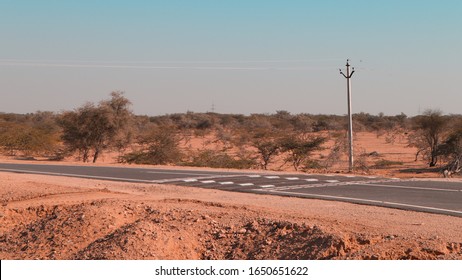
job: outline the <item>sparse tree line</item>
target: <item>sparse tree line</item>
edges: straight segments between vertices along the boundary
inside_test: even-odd
[[[235,168],[257,168],[266,169],[277,159],[284,165],[290,165],[296,170],[327,169],[346,154],[345,132],[348,124],[344,116],[329,115],[291,114],[286,111],[278,111],[274,114],[254,114],[248,115],[186,112],[182,114],[172,114],[160,116],[137,116],[131,112],[131,103],[122,92],[112,92],[110,98],[97,103],[87,103],[73,110],[59,113],[39,112],[28,114],[14,114],[0,113],[0,150],[3,154],[12,156],[33,157],[41,156],[53,160],[60,160],[66,157],[73,156],[84,162],[95,162],[107,151],[118,151],[120,162],[140,164],[163,164]],[[404,114],[394,116],[376,115],[361,113],[353,115],[355,131],[367,131],[386,132],[389,142],[395,141],[396,135],[406,135],[409,145],[416,148],[416,160],[424,160],[429,166],[444,169],[451,173],[461,172],[462,150],[462,115],[443,115],[440,111],[428,110],[421,115],[409,118]],[[211,140],[220,149],[211,149],[206,147],[195,149],[188,148],[188,143],[195,137],[204,138],[213,136]],[[331,141],[330,149],[322,159],[313,160],[312,154],[317,151],[324,150],[326,141]]]

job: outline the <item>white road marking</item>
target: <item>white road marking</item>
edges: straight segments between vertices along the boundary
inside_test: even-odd
[[[273,179],[280,178],[279,176],[265,176],[265,178],[269,179]]]
[[[412,189],[421,190],[436,191],[455,192],[462,192],[462,189],[450,189],[432,188],[417,187],[407,186],[389,185],[381,184],[367,183],[369,184],[364,184],[366,185],[391,188]],[[361,183],[356,183],[359,184]]]
[[[188,182],[195,182],[201,180],[213,179],[230,178],[235,177],[239,177],[242,175],[222,175],[218,176],[206,176],[190,178],[175,178],[169,179],[157,180],[151,181],[157,183],[161,183],[180,182],[180,181],[187,182],[183,180],[188,180]]]
[[[252,186],[255,184],[251,183],[243,183],[238,185],[242,186]]]
[[[228,181],[226,182],[220,182],[221,185],[229,185],[234,184],[234,182]]]
[[[262,176],[260,175],[248,175],[248,177],[253,178],[258,178]]]
[[[181,181],[188,182],[196,182],[199,180],[195,179],[185,179]]]
[[[276,187],[273,185],[263,185],[259,187],[263,188],[267,188]]]
[[[393,182],[390,180],[386,180],[364,181],[345,181],[343,182],[335,180],[327,180],[325,181],[313,184],[304,184],[289,186],[276,187],[275,190],[284,189],[301,189],[322,188],[328,188],[338,186],[347,186],[358,185],[363,186],[369,184],[388,182]],[[311,180],[309,179],[304,179],[307,180]],[[389,185],[384,185],[387,186]]]
[[[285,179],[290,180],[299,180],[299,178],[297,177],[288,177]]]
[[[313,179],[305,179],[305,181],[312,182],[316,182],[320,180],[316,179],[312,178]]]
[[[276,193],[280,193],[293,195],[297,195],[316,198],[316,197],[320,198],[324,198],[335,199],[354,202],[359,202],[376,203],[380,205],[389,205],[396,206],[409,207],[428,210],[441,211],[451,213],[462,214],[462,211],[451,210],[449,209],[431,207],[425,206],[408,204],[391,202],[375,200],[362,199],[349,197],[334,196],[328,195],[309,194],[303,193],[289,192],[274,190],[270,190],[267,192]],[[263,191],[262,189],[258,191]]]
[[[208,184],[217,182],[213,180],[204,180],[206,181],[201,181],[201,183]]]

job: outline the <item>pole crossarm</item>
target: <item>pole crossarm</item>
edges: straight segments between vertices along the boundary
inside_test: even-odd
[[[354,67],[352,67],[352,71],[348,76],[344,74],[342,70],[340,68],[339,70],[340,74],[344,76],[347,79],[351,78],[354,72],[355,72]],[[350,65],[349,63],[349,59],[347,59],[347,65],[346,63],[347,69],[348,69]]]

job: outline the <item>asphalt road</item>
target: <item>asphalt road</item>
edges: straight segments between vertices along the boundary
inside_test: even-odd
[[[201,171],[180,169],[170,170],[155,168],[108,167],[29,164],[0,163],[0,171],[76,177],[106,180],[147,183],[170,184],[192,187],[211,188],[232,191],[331,200],[340,201],[417,211],[435,213],[462,217],[462,182],[407,180],[392,178],[382,178],[371,176],[320,175],[304,174],[231,172],[217,171]]]

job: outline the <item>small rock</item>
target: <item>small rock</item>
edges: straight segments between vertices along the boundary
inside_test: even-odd
[[[389,235],[385,237],[385,239],[389,240],[393,240],[398,236],[393,235]]]
[[[374,151],[370,153],[367,155],[375,157],[379,156],[379,153],[376,151]]]

